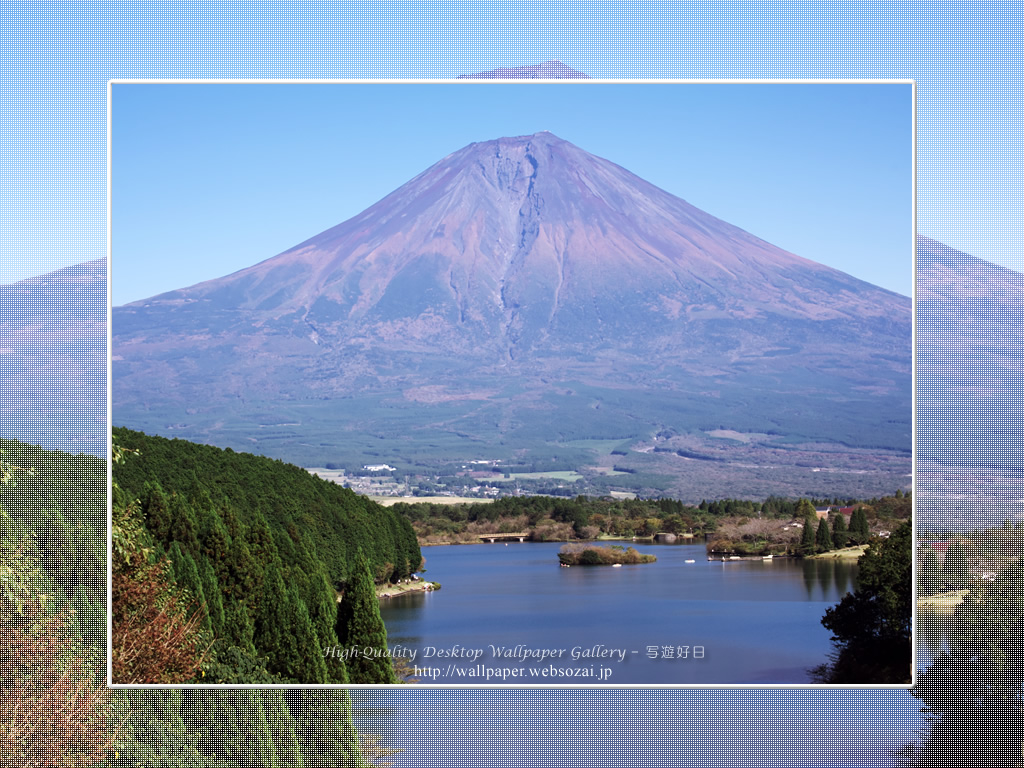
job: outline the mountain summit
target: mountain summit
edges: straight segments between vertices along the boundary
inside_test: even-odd
[[[632,439],[721,428],[745,432],[799,433],[809,439],[830,439],[820,419],[811,430],[806,421],[848,413],[863,426],[838,429],[844,441],[861,444],[873,419],[884,418],[869,444],[910,450],[910,300],[776,248],[548,132],[471,144],[449,155],[357,216],[261,263],[227,276],[118,308],[114,311],[114,422],[164,432],[171,423],[216,443],[218,427],[246,408],[281,410],[289,402],[347,429],[368,411],[347,408],[364,397],[376,408],[418,409],[417,427],[514,450],[518,441],[551,443],[575,437]]]
[[[456,79],[589,79],[588,75],[582,73],[557,60],[550,60],[537,65],[533,65],[505,68],[500,68],[488,71],[466,75],[461,75]]]

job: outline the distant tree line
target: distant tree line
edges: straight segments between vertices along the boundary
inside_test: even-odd
[[[703,501],[694,506],[672,498],[638,499],[580,496],[573,498],[538,496],[503,497],[493,502],[450,505],[424,502],[396,504],[391,508],[409,519],[422,542],[471,541],[491,533],[528,532],[532,540],[585,540],[603,537],[649,537],[661,532],[719,539],[731,551],[760,551],[767,546],[768,530],[778,528],[764,521],[801,520],[805,523],[804,535],[812,538],[793,548],[796,553],[811,554],[839,547],[867,543],[872,525],[894,527],[910,517],[911,499],[900,492],[895,496],[860,502],[849,499],[787,499],[773,496],[761,502],[737,499]],[[841,505],[856,507],[851,522],[852,531],[848,531],[844,516],[835,511],[821,533],[814,507]]]

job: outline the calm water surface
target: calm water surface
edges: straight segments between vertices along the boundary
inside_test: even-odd
[[[819,623],[824,612],[855,586],[856,563],[836,560],[708,561],[704,545],[634,545],[639,551],[656,555],[657,563],[619,567],[601,566],[562,568],[558,563],[559,543],[498,543],[485,545],[424,547],[428,578],[443,584],[439,592],[407,595],[381,603],[391,647],[415,652],[422,683],[493,684],[732,684],[809,682],[808,669],[825,661],[831,649],[830,633]],[[502,648],[513,651],[513,659],[495,655]],[[559,654],[538,660],[542,650]],[[564,675],[571,668],[586,676]]]

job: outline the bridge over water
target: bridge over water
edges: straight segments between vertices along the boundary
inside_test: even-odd
[[[515,541],[524,542],[529,536],[531,532],[517,532],[513,533],[482,534],[477,537],[483,541],[493,543],[500,541]]]

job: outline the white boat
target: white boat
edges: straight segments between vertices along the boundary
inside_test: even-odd
[[[611,566],[615,568],[622,567],[622,564],[620,563],[615,563]]]
[[[685,560],[685,563],[693,563],[696,561],[693,559],[689,559]]]
[[[773,559],[773,555],[769,554],[762,557],[762,560],[769,561]]]

